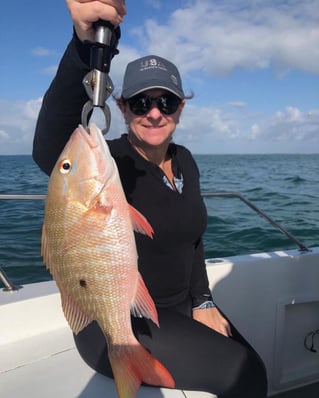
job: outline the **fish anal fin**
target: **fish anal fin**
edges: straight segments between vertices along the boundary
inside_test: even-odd
[[[119,398],[131,398],[135,397],[138,389],[142,381],[150,385],[174,388],[175,383],[171,375],[165,367],[155,358],[137,341],[126,347],[110,347],[109,356],[110,361]]]
[[[158,327],[159,325],[157,311],[154,303],[140,273],[138,275],[138,281],[136,294],[133,303],[131,307],[131,312],[134,316],[138,317],[143,316],[147,318],[152,320]]]
[[[61,302],[64,315],[69,324],[70,328],[72,329],[73,333],[77,334],[86,326],[94,320],[83,312],[78,304],[72,299],[70,295],[67,294],[63,288],[60,288],[61,298]]]
[[[132,206],[128,204],[132,223],[133,227],[133,229],[137,232],[144,234],[151,238],[153,238],[154,231],[153,230],[151,226],[145,217],[137,210]]]

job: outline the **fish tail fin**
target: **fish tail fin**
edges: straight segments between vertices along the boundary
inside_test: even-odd
[[[116,354],[114,349],[110,349],[109,353],[109,357],[113,372],[115,382],[119,398],[134,398],[142,382],[151,385],[172,388],[174,388],[175,383],[171,375],[165,367],[154,357],[136,340],[134,344],[127,347],[123,347],[116,349]]]

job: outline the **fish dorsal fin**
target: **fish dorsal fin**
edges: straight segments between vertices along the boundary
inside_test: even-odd
[[[65,316],[73,333],[77,334],[86,326],[94,320],[91,318],[82,311],[77,303],[73,300],[72,300],[71,296],[67,294],[63,288],[60,288],[62,308]]]
[[[131,205],[128,205],[131,218],[132,226],[133,224],[133,229],[137,232],[144,234],[151,238],[153,238],[154,231],[149,223],[143,215]]]
[[[139,317],[143,316],[147,318],[152,320],[158,327],[159,325],[157,311],[154,303],[144,282],[140,273],[138,273],[138,280],[137,291],[135,296],[134,301],[131,307],[131,312],[133,316]]]

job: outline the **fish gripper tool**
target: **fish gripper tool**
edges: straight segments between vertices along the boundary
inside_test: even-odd
[[[110,69],[111,60],[118,51],[116,48],[120,34],[119,33],[117,39],[114,33],[114,27],[110,22],[100,20],[93,24],[95,31],[95,41],[90,43],[91,44],[90,55],[90,64],[91,70],[86,75],[83,80],[83,84],[89,99],[83,106],[81,117],[81,122],[84,128],[88,130],[88,121],[94,107],[99,107],[103,112],[105,120],[105,126],[102,130],[102,134],[106,134],[110,128],[111,118],[110,108],[106,103],[107,98],[111,95],[114,89],[113,83],[108,74]]]

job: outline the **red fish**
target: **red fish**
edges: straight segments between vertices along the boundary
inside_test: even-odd
[[[158,325],[158,318],[154,303],[137,268],[137,254],[133,229],[152,237],[153,231],[146,219],[135,209],[127,203],[120,180],[116,164],[112,156],[100,130],[93,125],[88,133],[81,125],[74,131],[56,163],[49,181],[42,236],[42,255],[47,267],[50,271],[60,291],[63,311],[68,322],[74,333],[78,333],[93,320],[97,321],[104,333],[107,341],[109,357],[113,372],[119,398],[134,398],[142,381],[148,384],[174,388],[174,381],[167,369],[140,344],[132,333],[130,313],[148,318]]]

